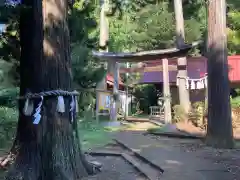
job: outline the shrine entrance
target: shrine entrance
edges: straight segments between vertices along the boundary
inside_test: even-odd
[[[187,55],[188,51],[192,49],[193,47],[198,45],[200,43],[194,43],[189,45],[185,45],[180,48],[175,48],[160,50],[147,51],[134,53],[121,53],[103,52],[93,51],[93,55],[108,63],[108,65],[112,67],[112,70],[114,74],[113,97],[117,97],[119,94],[118,85],[119,87],[119,73],[126,73],[143,72],[157,70],[155,69],[162,71],[163,75],[163,97],[159,99],[159,106],[150,108],[150,118],[154,117],[160,119],[163,113],[164,121],[166,123],[172,123],[171,106],[171,98],[169,80],[169,71],[176,71],[177,67],[168,64],[168,61],[171,61],[172,58],[184,57]],[[114,98],[111,105],[112,113],[111,120],[117,120],[117,104],[118,98]],[[128,63],[126,62],[132,63],[136,63],[143,62],[141,67],[135,68],[120,68],[118,63]],[[157,59],[163,62],[158,66],[149,68],[144,66],[145,62],[157,61],[155,60]]]

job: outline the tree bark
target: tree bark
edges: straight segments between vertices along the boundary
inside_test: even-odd
[[[182,0],[174,0],[175,19],[176,21],[176,39],[177,47],[180,48],[185,44],[185,38],[184,21],[182,4]],[[190,102],[189,91],[190,90],[186,89],[186,80],[182,78],[179,79],[179,84],[178,88],[179,92],[179,96],[180,104],[184,110],[185,113],[187,117],[188,117],[188,113],[190,108]],[[186,77],[188,76],[187,69],[187,58],[185,57],[180,57],[177,59],[178,67],[178,72],[177,76],[182,77]],[[187,118],[186,118],[185,122],[188,122],[188,118]]]
[[[208,122],[206,142],[210,145],[222,148],[232,148],[234,143],[233,142],[233,135],[231,115],[230,100],[230,88],[228,76],[227,46],[226,23],[226,4],[225,0],[209,0],[208,34],[208,98]]]
[[[78,122],[71,123],[70,116],[70,97],[64,97],[65,105],[65,113],[59,113],[56,111],[57,101],[57,97],[53,96],[44,98],[41,114],[41,120],[39,124],[33,125],[33,117],[27,117],[22,112],[24,101],[20,102],[18,130],[16,140],[19,145],[18,155],[15,162],[9,171],[6,178],[8,180],[76,180],[93,173],[94,171],[92,167],[81,153],[80,143],[76,127]],[[67,23],[68,7],[67,0],[22,0],[23,9],[21,13],[20,22],[21,55],[20,64],[21,68],[20,79],[21,83],[20,92],[22,96],[28,91],[35,93],[44,91],[60,89],[68,91],[72,91],[72,84],[71,69],[69,33]],[[35,108],[41,99],[34,99]]]
[[[101,0],[103,1],[100,1],[100,32],[99,43],[100,51],[108,51],[109,31],[109,27],[108,20],[106,16],[106,9],[107,3],[105,0]],[[96,92],[96,109],[95,114],[96,112],[96,119],[98,123],[99,121],[99,113],[100,109],[99,105],[101,92]],[[105,75],[101,81],[97,83],[97,89],[105,90],[107,89],[106,84],[106,78]],[[109,62],[103,66],[106,66],[107,64],[108,68],[109,68],[109,65],[113,64]],[[108,70],[109,73],[109,69]]]

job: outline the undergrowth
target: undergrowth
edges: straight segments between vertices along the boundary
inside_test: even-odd
[[[17,123],[18,114],[17,110],[13,108],[1,107],[0,108],[0,144],[0,149],[4,149],[9,147],[10,144],[12,144],[12,142],[15,136],[15,132]]]

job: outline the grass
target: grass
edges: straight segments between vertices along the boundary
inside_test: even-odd
[[[101,123],[97,123],[96,121],[92,120],[86,120],[79,123],[79,131],[82,148],[84,150],[91,149],[97,147],[102,146],[112,141],[111,140],[110,132],[117,130],[119,129],[117,129],[104,127]]]
[[[15,133],[17,122],[18,113],[16,109],[4,107],[0,107],[0,144],[0,157],[2,153],[3,152],[7,150],[12,144],[13,138],[15,137]]]
[[[117,131],[121,129],[120,127],[105,127],[101,124],[103,123],[96,123],[96,121],[94,120],[85,120],[79,122],[79,132],[82,150],[86,151],[87,150],[98,147],[103,146],[111,142],[111,137],[110,133]],[[0,148],[0,151],[1,155],[6,154],[11,146],[12,142],[7,146],[6,147],[6,143],[4,147]],[[4,179],[3,178],[5,174],[5,171],[0,169],[0,179]]]
[[[149,115],[144,113],[140,113],[142,114],[136,114],[134,115],[133,113],[133,117],[144,118],[149,118]]]
[[[151,128],[147,129],[147,132],[152,133],[157,133],[164,132],[164,128],[160,127],[153,127],[155,128]]]
[[[169,131],[168,127],[164,126],[161,127],[157,126],[159,127],[155,127],[147,129],[147,132],[152,133],[163,133],[167,131]]]

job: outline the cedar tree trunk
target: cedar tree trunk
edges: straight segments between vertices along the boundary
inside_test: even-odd
[[[64,97],[65,103],[65,113],[59,113],[56,111],[57,101],[57,97],[53,96],[44,98],[41,114],[41,122],[37,125],[33,125],[33,117],[27,117],[22,112],[24,101],[20,101],[19,118],[16,141],[19,146],[17,157],[15,162],[8,172],[6,179],[11,180],[76,180],[93,173],[92,167],[85,159],[81,152],[79,138],[76,130],[77,122],[71,123],[70,117],[70,97]],[[21,85],[21,96],[28,91],[35,93],[44,91],[60,89],[70,91],[72,91],[71,62],[70,61],[70,44],[67,20],[68,8],[67,0],[22,0],[23,6],[20,19],[21,58],[20,64],[21,68],[20,77]],[[35,108],[41,99],[34,99]]]
[[[180,48],[185,45],[185,38],[184,21],[182,0],[174,0],[174,6],[176,25],[176,39],[177,47]],[[179,80],[178,93],[179,91],[179,98],[180,104],[183,109],[186,116],[185,122],[187,123],[188,121],[188,115],[190,107],[190,100],[189,93],[189,89],[186,89],[186,80],[181,78]],[[177,59],[178,67],[178,72],[177,76],[182,77],[186,77],[188,76],[187,69],[187,58],[185,57],[180,57]]]
[[[208,37],[208,96],[208,120],[207,135],[206,140],[207,144],[217,147],[224,148],[233,148],[233,136],[231,115],[230,100],[230,87],[228,75],[227,45],[226,22],[226,4],[225,0],[211,0],[209,2]]]

